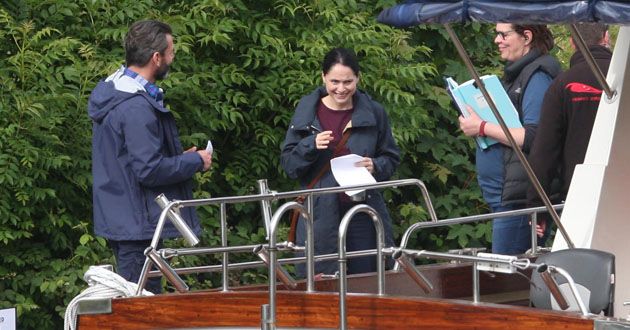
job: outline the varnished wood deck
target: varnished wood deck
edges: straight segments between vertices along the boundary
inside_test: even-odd
[[[425,298],[380,297],[370,294],[349,294],[347,302],[348,327],[354,329],[508,329],[593,329],[593,320],[583,318],[576,314],[538,310],[532,308],[482,303],[476,304],[467,301]],[[151,297],[123,298],[112,300],[112,314],[80,315],[78,323],[80,330],[93,329],[167,329],[206,327],[260,327],[261,305],[268,303],[268,294],[264,292],[197,292],[186,294],[168,294]],[[321,328],[338,328],[338,295],[333,293],[278,292],[277,326],[282,327]]]

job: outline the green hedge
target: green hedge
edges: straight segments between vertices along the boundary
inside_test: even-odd
[[[443,89],[442,75],[453,75],[460,80],[469,78],[442,28],[430,26],[401,31],[375,23],[376,13],[395,1],[352,0],[282,1],[265,0],[249,1],[224,0],[186,1],[129,0],[111,1],[20,0],[3,2],[0,17],[0,127],[0,308],[17,306],[20,329],[60,329],[66,304],[86,286],[81,277],[89,265],[114,262],[104,240],[93,235],[91,224],[91,124],[87,116],[87,98],[95,84],[123,63],[122,41],[128,26],[136,20],[150,18],[164,21],[173,26],[177,53],[170,77],[162,83],[170,109],[176,114],[184,146],[201,145],[211,137],[215,149],[213,170],[197,176],[196,197],[240,195],[256,193],[256,179],[267,178],[272,189],[286,191],[298,186],[284,175],[279,166],[280,145],[297,100],[321,83],[319,64],[326,50],[339,45],[355,49],[360,56],[362,69],[361,87],[384,105],[390,115],[394,134],[402,150],[403,160],[395,178],[419,178],[427,184],[440,219],[485,212],[474,174],[472,141],[458,133],[456,116]],[[412,245],[438,249],[487,244],[491,228],[486,224],[476,226],[466,225],[423,231],[413,238]],[[246,244],[265,240],[258,204],[229,205],[230,243]],[[418,192],[407,187],[398,191],[386,190],[397,236],[411,223],[428,219]],[[471,24],[457,29],[483,73],[499,67],[495,57],[490,26]],[[205,206],[199,210],[205,229],[202,239],[205,245],[219,245],[218,209]],[[265,276],[254,271],[232,272],[231,281],[245,283],[258,281]],[[194,285],[211,286],[220,284],[215,275],[188,278]],[[173,261],[178,265],[192,265],[217,259],[200,257]]]

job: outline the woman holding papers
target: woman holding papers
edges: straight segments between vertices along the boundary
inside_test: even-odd
[[[523,152],[528,153],[536,132],[543,97],[552,80],[560,71],[560,64],[555,58],[548,54],[554,44],[552,34],[545,25],[519,25],[499,22],[496,26],[496,35],[494,41],[497,46],[502,60],[506,61],[502,82],[519,115],[523,128],[510,128],[511,133]],[[525,204],[525,193],[529,183],[517,159],[511,150],[506,136],[499,125],[488,123],[480,119],[473,111],[469,117],[459,117],[460,127],[466,136],[477,137],[489,137],[500,142],[485,149],[477,149],[476,162],[478,174],[478,180],[484,198],[493,212],[507,211],[522,208]],[[493,231],[492,252],[504,254],[519,254],[525,252],[531,245],[531,234],[528,216],[514,216],[495,219],[493,223]],[[540,240],[541,245],[545,240]]]
[[[355,166],[366,168],[378,182],[389,179],[400,161],[398,149],[392,135],[387,115],[382,106],[357,88],[359,80],[359,64],[353,52],[347,49],[335,48],[325,55],[322,65],[322,79],[324,85],[301,99],[293,116],[282,147],[281,164],[290,178],[299,180],[302,187],[320,188],[338,186],[329,166],[331,158],[355,153],[363,158]],[[370,190],[361,195],[365,199],[359,202],[343,193],[314,196],[314,209],[315,255],[337,253],[339,223],[344,214],[358,202],[368,204],[376,210],[384,221],[386,246],[393,245],[391,222],[383,199],[379,191]],[[374,249],[376,245],[376,233],[371,219],[364,213],[355,216],[350,223],[346,239],[347,251]],[[376,271],[376,257],[349,258],[348,273]],[[337,261],[316,262],[315,273],[332,274],[338,270]],[[303,244],[305,239],[305,225],[301,217],[297,227],[297,244]],[[298,272],[303,273],[303,267],[298,267]]]

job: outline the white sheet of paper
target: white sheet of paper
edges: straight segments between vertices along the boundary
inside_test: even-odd
[[[213,148],[212,144],[210,140],[208,140],[207,146],[205,150],[212,155],[213,153]]]
[[[366,167],[358,167],[354,165],[365,157],[354,154],[348,154],[350,155],[341,156],[330,160],[332,173],[337,182],[341,186],[345,186],[372,183],[376,183],[375,179],[369,172]],[[363,191],[364,190],[355,190],[351,191],[347,191],[346,194],[352,196]]]

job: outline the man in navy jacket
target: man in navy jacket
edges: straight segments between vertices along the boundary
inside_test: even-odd
[[[93,213],[95,233],[107,239],[115,255],[118,273],[128,281],[137,282],[145,259],[143,252],[150,244],[161,210],[154,200],[160,194],[164,193],[168,199],[192,199],[192,178],[195,172],[209,170],[212,161],[211,154],[204,150],[198,150],[194,147],[184,152],[180,142],[173,115],[163,104],[163,92],[154,82],[165,77],[174,58],[173,40],[171,28],[166,24],[156,21],[138,21],[131,26],[125,39],[126,64],[96,86],[89,99],[88,112],[93,122],[92,155],[93,195]],[[200,233],[199,223],[193,208],[182,208],[181,215],[193,232]],[[167,238],[178,236],[177,230],[168,221],[160,237]],[[147,289],[154,292],[161,291],[159,281],[153,280],[148,283]]]

